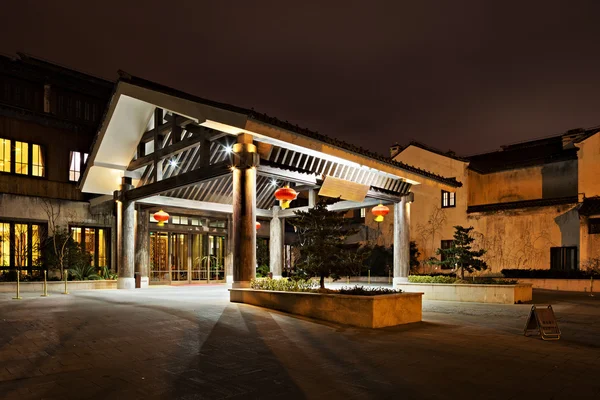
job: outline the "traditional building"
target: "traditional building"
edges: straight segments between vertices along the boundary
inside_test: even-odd
[[[450,246],[455,225],[474,226],[478,246],[487,250],[485,258],[494,273],[506,268],[571,270],[585,268],[587,264],[600,256],[600,138],[599,127],[586,130],[575,130],[549,138],[504,146],[498,151],[467,157],[457,157],[453,152],[443,152],[418,143],[412,143],[404,147],[396,145],[391,148],[392,159],[419,166],[432,172],[455,178],[463,183],[462,187],[449,191],[420,186],[413,189],[415,200],[411,221],[411,239],[417,243],[423,261],[436,256],[436,249]],[[429,272],[436,268],[422,263],[422,270]]]
[[[119,288],[143,287],[153,283],[233,282],[237,286],[247,286],[255,273],[257,239],[268,240],[271,273],[281,277],[285,254],[285,219],[295,217],[294,212],[313,206],[320,196],[329,198],[333,210],[366,210],[382,202],[396,210],[392,226],[394,253],[394,280],[405,281],[408,274],[411,189],[422,184],[450,192],[461,186],[461,182],[380,156],[348,144],[247,109],[207,100],[123,73],[115,84],[30,57],[22,55],[16,59],[0,58],[0,271],[18,268],[25,277],[43,268],[41,242],[58,228],[64,229],[92,255],[92,265],[119,271]],[[288,185],[299,194],[289,209],[281,209],[273,195],[278,188]]]
[[[92,209],[89,202],[91,196],[81,193],[77,185],[85,165],[91,144],[100,122],[113,87],[110,82],[21,54],[16,58],[0,56],[0,275],[15,267],[21,268],[23,275],[34,274],[40,266],[41,246],[44,237],[53,231],[54,225],[69,229],[74,237],[91,253],[93,266],[112,266],[115,258],[113,245],[114,221],[112,209]]]

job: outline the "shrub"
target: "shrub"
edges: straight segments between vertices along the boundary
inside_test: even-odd
[[[412,275],[407,278],[410,283],[433,283],[452,284],[456,283],[457,279],[456,277],[450,276],[439,275],[435,276],[421,275]]]
[[[118,274],[114,272],[113,272],[106,266],[105,266],[101,268],[100,273],[99,275],[100,279],[109,280],[115,280],[118,278]]]
[[[402,290],[398,289],[394,289],[375,287],[365,287],[356,285],[358,286],[350,288],[344,287],[335,292],[340,294],[353,295],[373,296],[378,295],[393,294],[402,293]]]
[[[578,270],[568,270],[534,269],[503,269],[501,272],[504,277],[509,278],[527,278],[550,279],[588,279],[591,277],[600,278],[600,274],[590,270],[586,271]]]
[[[267,265],[261,265],[257,267],[256,273],[256,277],[260,278],[264,278],[269,276],[270,271],[270,267]]]
[[[311,279],[307,280],[303,279],[297,279],[293,280],[284,278],[278,279],[265,278],[263,279],[253,279],[251,282],[251,288],[259,290],[285,291],[300,292],[307,292],[315,289],[319,286],[317,281]]]
[[[72,280],[96,280],[100,279],[96,272],[97,272],[95,268],[88,264],[81,264],[69,269],[68,279],[69,278]]]

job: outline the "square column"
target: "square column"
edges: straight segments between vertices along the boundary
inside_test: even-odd
[[[410,268],[410,203],[412,200],[412,196],[408,195],[402,198],[400,202],[394,203],[393,250],[393,287],[399,283],[403,283],[408,281],[408,276]]]
[[[259,158],[256,147],[252,142],[252,135],[242,134],[238,136],[238,142],[233,147],[232,167],[233,173],[233,201],[232,232],[231,236],[233,265],[233,288],[245,288],[250,286],[250,281],[255,277],[256,271],[256,168]]]
[[[270,264],[270,271],[274,279],[280,279],[282,275],[283,247],[283,219],[278,217],[280,207],[278,206],[273,206],[273,217],[270,223],[270,231],[269,250],[270,254],[269,258]]]

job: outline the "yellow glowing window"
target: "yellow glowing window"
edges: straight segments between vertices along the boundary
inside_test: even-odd
[[[11,141],[7,139],[0,139],[0,172],[11,172]]]
[[[15,144],[15,173],[19,174],[23,174],[28,175],[28,143],[16,141]]]
[[[42,233],[41,230],[41,226],[39,225],[32,224],[32,230],[31,234],[32,236],[31,253],[31,257],[33,265],[36,265],[38,260],[41,255],[41,237]]]
[[[15,266],[20,267],[24,267],[28,266],[28,224],[14,224],[14,250]]]
[[[10,223],[0,223],[0,266],[10,266]]]
[[[72,227],[71,230],[71,234],[74,241],[80,244],[81,244],[82,240],[82,228],[78,227]]]
[[[45,172],[43,152],[41,146],[36,144],[32,144],[32,176],[45,177]]]
[[[107,239],[107,234],[105,229],[100,228],[98,231],[98,266],[101,267],[108,266],[107,247],[106,241]]]

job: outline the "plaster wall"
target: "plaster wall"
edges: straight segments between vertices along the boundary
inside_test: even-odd
[[[467,195],[469,186],[467,169],[468,163],[448,157],[414,146],[409,146],[395,157],[394,160],[417,166],[439,175],[455,178],[464,185],[455,189],[456,201],[456,207],[441,208],[441,189],[427,185],[414,185],[412,189],[414,196],[414,201],[411,205],[411,241],[415,241],[420,253],[419,259],[423,261],[431,257],[436,257],[435,252],[441,245],[441,240],[452,240],[455,225],[462,225],[466,224]],[[378,244],[391,245],[393,236],[393,219],[391,211],[379,228],[372,218],[367,218],[369,227],[374,232],[369,237],[377,237]],[[424,272],[431,272],[435,267],[422,267]],[[380,235],[376,236],[377,228],[381,231]]]
[[[578,174],[578,192],[583,194],[587,197],[600,196],[600,134],[596,134],[577,144],[578,149],[578,161],[579,165]]]
[[[580,228],[580,223],[577,211],[574,204],[557,206],[531,208],[516,210],[469,214],[466,223],[475,228],[476,246],[488,250],[484,258],[490,267],[485,273],[498,273],[503,269],[519,268],[524,269],[550,269],[550,247],[565,246],[579,246]]]
[[[491,204],[517,201],[576,196],[578,191],[577,184],[578,168],[576,160],[570,160],[555,163],[484,174],[469,170],[468,174],[469,188],[468,197],[469,205]]]

